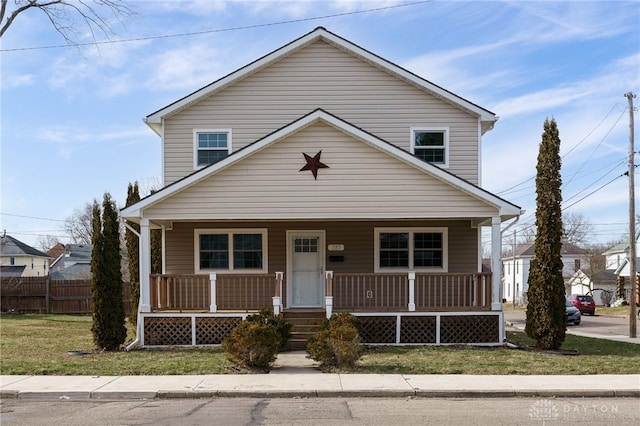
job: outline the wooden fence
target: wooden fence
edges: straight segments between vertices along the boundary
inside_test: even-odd
[[[52,280],[48,276],[44,277],[0,277],[0,309],[4,312],[12,310],[33,313],[90,314],[92,310],[91,303],[91,280]],[[125,314],[129,316],[130,310],[129,284],[123,282],[123,299]]]

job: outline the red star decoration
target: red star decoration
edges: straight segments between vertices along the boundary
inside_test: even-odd
[[[312,157],[303,152],[303,155],[307,163],[307,164],[298,171],[310,170],[313,175],[315,180],[317,180],[317,175],[318,169],[323,168],[328,168],[330,167],[320,161],[321,149],[316,155]]]

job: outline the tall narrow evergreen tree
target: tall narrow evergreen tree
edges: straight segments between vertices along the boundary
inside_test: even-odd
[[[139,241],[138,237],[134,232],[127,228],[125,232],[125,240],[127,253],[129,276],[130,306],[130,311],[129,320],[133,325],[137,325],[137,317],[139,302],[140,291],[139,268]],[[126,208],[140,201],[138,181],[133,184],[129,183],[127,193]],[[127,220],[127,224],[139,234],[140,230],[139,224]]]
[[[105,192],[102,207],[102,221],[99,204],[94,200],[92,211],[93,244],[91,268],[92,272],[92,296],[93,310],[92,317],[93,321],[92,326],[93,339],[98,349],[111,351],[119,349],[126,339],[125,317],[122,296],[122,280],[119,223],[117,209],[109,194]]]
[[[537,347],[545,349],[559,349],[564,341],[566,330],[565,288],[562,273],[563,265],[561,255],[562,240],[561,191],[561,181],[560,170],[561,166],[559,133],[555,119],[544,121],[544,130],[538,156],[536,183],[536,232],[534,257],[531,262],[528,281],[529,287],[527,295],[528,301],[526,316],[526,333],[537,342]]]

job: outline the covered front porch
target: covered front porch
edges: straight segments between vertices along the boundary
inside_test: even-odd
[[[417,312],[444,311],[491,311],[491,273],[443,273],[439,274],[410,272],[406,273],[338,273],[326,270],[322,309],[326,310],[328,318],[334,311],[363,312],[383,312],[396,311]],[[283,303],[287,298],[286,276],[282,271],[274,274],[225,274],[211,273],[207,275],[185,274],[180,275],[156,274],[150,276],[150,312],[254,312],[271,305],[276,315],[286,307]]]
[[[440,274],[410,273],[379,274],[338,273],[327,271],[325,275],[324,304],[317,311],[328,318],[333,312],[349,312],[359,317],[362,325],[361,335],[363,343],[374,345],[420,345],[467,344],[494,345],[502,343],[503,329],[502,311],[491,311],[491,273],[450,273]],[[269,305],[277,313],[305,312],[309,309],[288,309],[281,302],[286,299],[286,275],[280,272],[273,274],[251,275],[216,274],[202,275],[176,275],[164,274],[151,276],[151,310],[147,313],[141,313],[141,340],[145,346],[183,345],[188,346],[217,345],[247,316]]]

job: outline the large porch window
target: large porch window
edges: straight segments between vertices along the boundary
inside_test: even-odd
[[[447,228],[411,228],[407,229],[397,228],[375,228],[375,272],[394,271],[406,271],[410,270],[421,271],[447,271]]]
[[[195,234],[195,269],[199,272],[231,272],[235,271],[245,273],[252,272],[265,273],[267,269],[266,253],[267,241],[267,229],[232,230],[224,229],[196,229]]]

